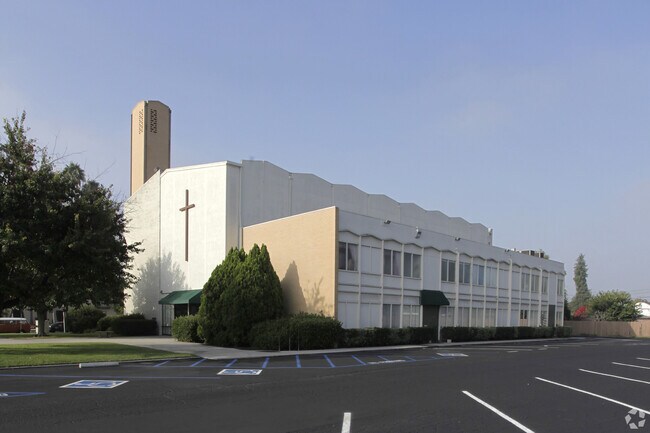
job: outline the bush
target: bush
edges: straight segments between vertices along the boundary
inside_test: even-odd
[[[155,319],[147,320],[149,319],[132,318],[128,316],[118,316],[111,321],[111,328],[115,334],[123,336],[138,336],[157,335],[158,331],[157,323]]]
[[[249,344],[249,336],[254,325],[258,323],[280,318],[283,313],[282,290],[279,279],[272,266],[266,246],[259,247],[255,244],[249,254],[238,248],[231,249],[222,263],[216,267],[203,288],[199,317],[198,333],[208,344],[224,346],[245,346]]]
[[[422,328],[409,328],[400,329],[380,328],[352,329],[345,329],[339,344],[342,347],[371,347],[391,345],[424,344],[437,341],[437,328],[420,327]]]
[[[202,339],[198,335],[198,317],[195,315],[190,315],[188,316],[182,316],[175,319],[172,324],[172,336],[179,341],[188,342],[192,342],[203,343]]]
[[[554,336],[558,338],[563,338],[570,337],[572,332],[572,328],[568,327],[557,327],[555,328],[554,329]]]
[[[535,337],[535,328],[527,326],[518,326],[520,327],[516,327],[517,331],[516,338],[519,339],[530,339]]]
[[[494,339],[497,340],[515,340],[517,337],[517,331],[515,327],[498,327],[496,328],[495,329],[495,335]]]
[[[325,349],[337,347],[343,331],[340,322],[333,318],[314,314],[301,313],[297,315],[264,322],[254,325],[250,332],[249,339],[252,347],[257,349],[274,350],[294,349],[298,350]]]
[[[143,314],[139,313],[131,313],[133,314],[123,315],[108,316],[104,317],[97,322],[97,329],[100,331],[104,331],[113,330],[112,327],[114,321],[118,319],[137,319],[144,320],[145,318]]]
[[[97,329],[99,320],[105,317],[105,313],[94,306],[90,305],[84,305],[80,307],[69,311],[66,318],[67,324],[67,328],[70,332],[77,333],[91,332]]]
[[[554,334],[554,328],[550,327],[536,327],[538,328],[534,328],[534,338],[552,338]]]

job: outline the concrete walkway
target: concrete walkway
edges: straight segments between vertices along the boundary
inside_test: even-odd
[[[218,347],[194,343],[180,342],[169,336],[151,336],[149,337],[121,337],[99,338],[82,337],[44,338],[0,338],[0,345],[11,344],[60,343],[115,343],[180,353],[187,353],[203,358],[215,360],[226,359],[238,359],[272,357],[296,355],[339,353],[370,351],[385,351],[399,349],[407,349],[433,347],[444,348],[473,345],[524,344],[540,342],[552,343],[553,342],[580,339],[584,337],[576,337],[557,339],[540,339],[472,342],[426,344],[422,345],[411,345],[334,349],[320,350],[282,351],[263,351]]]

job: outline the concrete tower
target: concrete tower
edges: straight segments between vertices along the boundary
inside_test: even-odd
[[[170,167],[170,131],[171,111],[169,107],[158,101],[141,101],[133,108],[131,117],[131,196],[158,170],[164,171]]]

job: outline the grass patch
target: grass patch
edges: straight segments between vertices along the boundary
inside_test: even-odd
[[[71,364],[83,362],[124,361],[132,360],[189,357],[193,355],[111,343],[35,343],[33,344],[22,344],[0,345],[0,367],[29,366],[60,364]]]
[[[91,338],[98,337],[97,332],[85,333],[66,333],[58,332],[56,333],[47,333],[44,337],[40,337],[35,333],[0,333],[0,342],[3,338],[8,339],[20,339],[39,338],[43,340],[46,340],[50,338]]]

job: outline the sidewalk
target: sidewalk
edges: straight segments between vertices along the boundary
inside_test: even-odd
[[[258,358],[299,355],[357,352],[425,348],[451,348],[461,346],[492,345],[509,344],[524,345],[530,343],[566,341],[578,339],[582,341],[586,337],[576,337],[549,339],[538,339],[468,342],[391,346],[313,350],[275,351],[262,351],[210,346],[197,343],[180,342],[169,336],[152,336],[144,337],[77,338],[73,337],[67,338],[22,338],[18,339],[0,338],[0,345],[9,344],[63,343],[115,343],[181,353],[186,353],[212,360]]]

